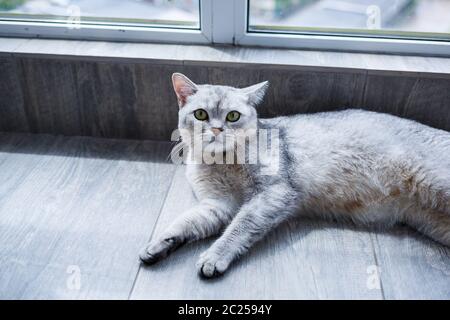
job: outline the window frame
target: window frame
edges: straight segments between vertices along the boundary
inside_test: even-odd
[[[235,10],[235,44],[245,46],[257,46],[320,50],[385,53],[447,56],[450,56],[450,41],[440,40],[423,40],[391,38],[373,37],[360,35],[356,36],[316,34],[273,33],[253,32],[249,31],[249,23],[248,19],[249,15],[249,0],[234,0]]]
[[[450,41],[442,40],[417,40],[413,39],[373,37],[360,35],[356,36],[321,34],[306,34],[258,32],[249,31],[248,22],[248,0],[200,0],[200,29],[131,26],[88,24],[81,24],[79,29],[69,28],[67,24],[45,22],[25,22],[0,20],[0,36],[36,37],[41,38],[59,38],[120,41],[204,44],[221,44],[243,46],[274,47],[300,49],[360,52],[436,56],[450,56]]]
[[[191,43],[206,44],[211,43],[212,25],[211,14],[211,0],[200,0],[199,17],[199,29],[192,28],[172,27],[153,25],[146,26],[142,25],[137,26],[114,24],[113,22],[110,24],[90,22],[83,22],[74,29],[73,24],[57,22],[25,21],[3,20],[0,16],[0,36],[40,38],[57,38],[87,40],[125,41],[136,42],[186,43]]]

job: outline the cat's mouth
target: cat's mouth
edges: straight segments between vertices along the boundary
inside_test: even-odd
[[[227,135],[223,132],[217,135],[216,135],[208,133],[204,133],[202,136],[202,139],[205,144],[218,143],[224,143],[225,141],[224,137]]]
[[[211,150],[220,151],[224,151],[224,152],[230,149],[230,150],[234,148],[235,141],[235,137],[232,135],[225,132],[223,132],[218,135],[203,135],[202,144],[205,149],[205,151]]]

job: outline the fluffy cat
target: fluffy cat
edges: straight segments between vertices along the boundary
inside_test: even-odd
[[[166,230],[149,244],[140,254],[141,260],[150,264],[162,259],[182,244],[222,233],[210,248],[201,255],[198,264],[200,274],[208,278],[224,273],[232,262],[279,224],[289,218],[296,216],[309,216],[344,219],[363,224],[377,223],[388,226],[404,222],[442,244],[450,246],[450,133],[390,115],[360,110],[351,110],[263,119],[258,119],[256,108],[263,98],[269,83],[265,82],[243,89],[212,85],[197,85],[182,74],[174,73],[172,79],[179,106],[179,127],[182,139],[187,145],[187,152],[197,163],[186,165],[187,177],[199,201],[197,205],[184,213]],[[206,164],[192,150],[196,140],[204,149],[213,146],[215,151],[226,154],[235,149],[240,129],[253,129],[254,135],[263,129],[276,129],[279,133],[279,152],[273,154],[263,163]],[[277,174],[264,174],[263,170],[276,161],[278,168]],[[234,147],[223,146],[224,139],[233,139]],[[194,125],[201,126],[201,131],[195,134]]]

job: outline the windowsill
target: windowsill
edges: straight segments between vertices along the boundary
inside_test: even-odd
[[[344,72],[381,73],[390,73],[415,76],[419,75],[429,77],[450,78],[450,58],[356,53],[261,48],[214,46],[135,43],[65,40],[11,38],[0,38],[0,55],[29,56],[45,56],[62,58],[98,60],[110,61],[114,59],[136,61],[136,59],[155,64],[218,66],[223,65],[240,67],[244,65],[254,67],[261,65],[310,70],[332,70]]]

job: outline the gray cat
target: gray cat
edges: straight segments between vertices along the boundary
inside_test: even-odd
[[[296,216],[307,216],[344,219],[363,224],[375,223],[389,226],[398,223],[406,223],[444,245],[450,246],[450,133],[390,115],[358,110],[353,110],[263,119],[258,119],[256,108],[263,98],[269,83],[265,82],[243,89],[211,85],[197,85],[183,75],[177,73],[171,76],[179,105],[179,127],[182,140],[186,144],[189,158],[195,160],[186,166],[187,176],[199,201],[197,205],[183,213],[171,226],[149,244],[140,254],[141,260],[147,263],[155,263],[184,243],[223,233],[208,250],[201,255],[198,264],[200,275],[211,277],[224,273],[232,262],[247,251],[253,244],[286,219]],[[239,146],[239,138],[245,128],[247,134],[245,151],[250,149],[257,139],[250,139],[265,129],[278,130],[278,152],[271,153],[264,162],[248,163],[206,164],[199,153],[193,152],[195,142],[204,148],[213,147],[215,153],[223,153],[225,157]],[[265,169],[275,163],[278,169],[275,174],[266,174]],[[237,155],[228,158],[236,161]],[[224,144],[225,139],[234,142]],[[200,125],[200,131],[193,130]]]

